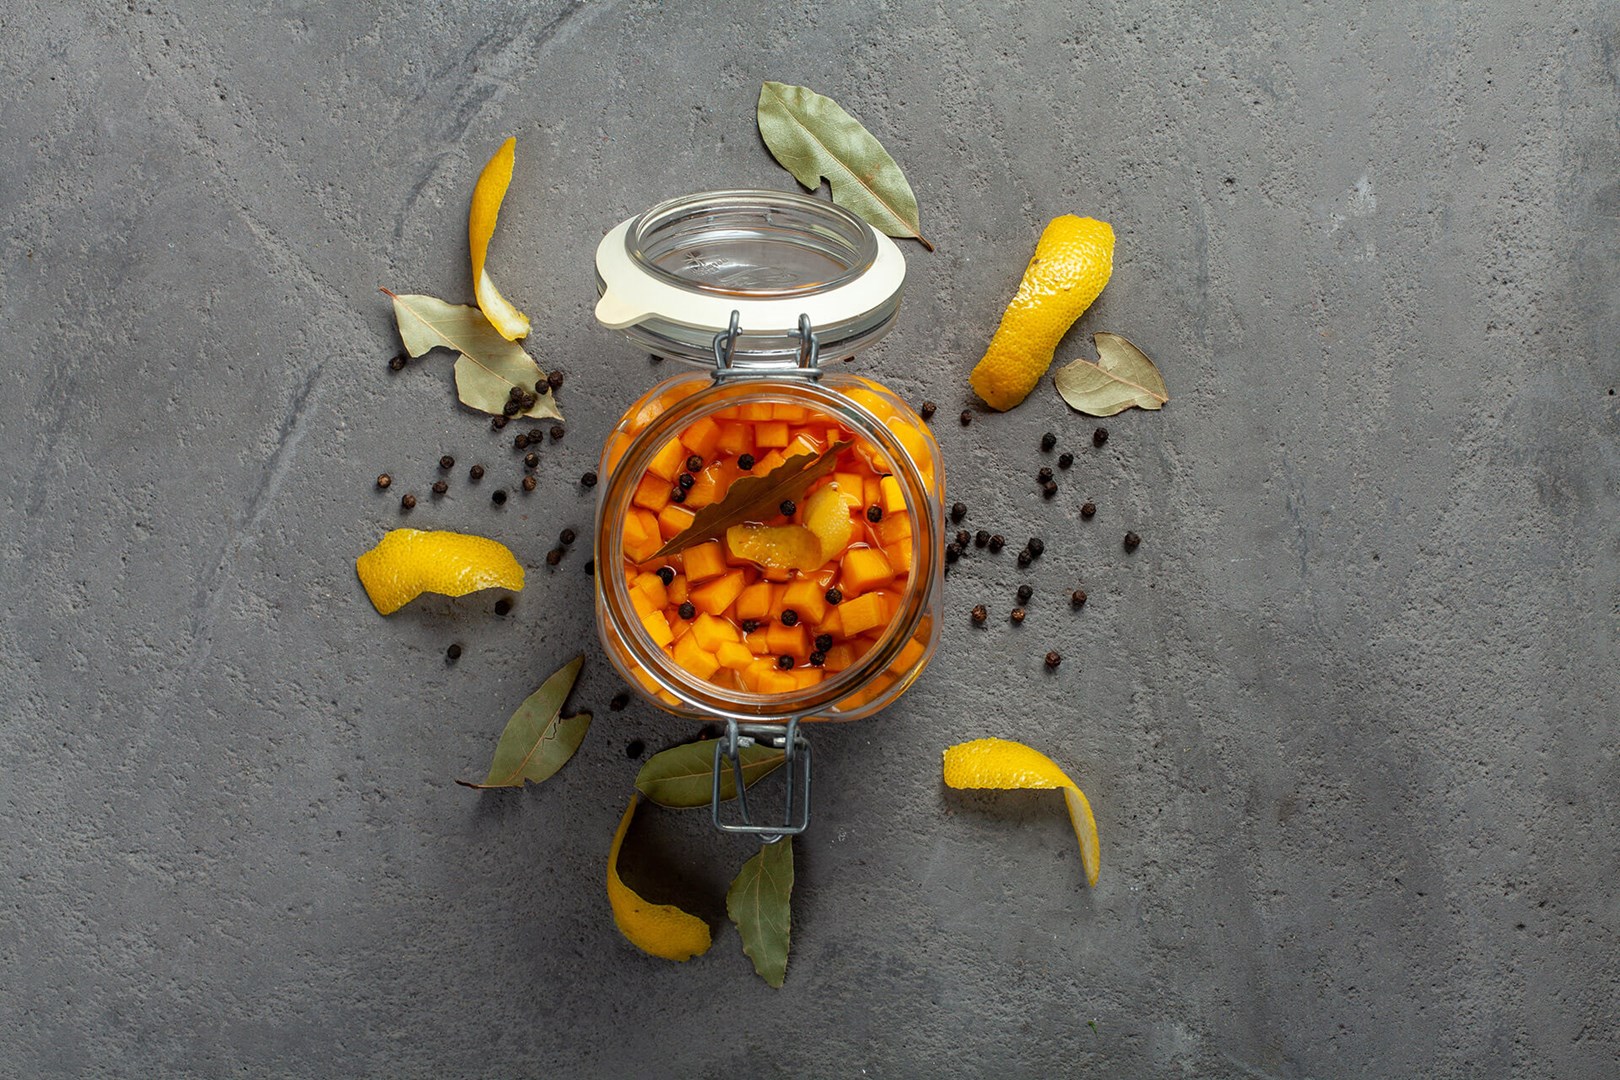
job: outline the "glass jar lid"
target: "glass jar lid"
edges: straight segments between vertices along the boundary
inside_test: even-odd
[[[695,194],[663,202],[611,229],[597,248],[598,320],[660,355],[713,363],[716,336],[727,332],[735,312],[739,331],[729,348],[736,362],[772,365],[794,360],[801,354],[800,319],[807,317],[823,358],[842,359],[875,342],[891,327],[898,311],[906,263],[897,245],[851,212],[827,201],[787,191],[733,190]]]

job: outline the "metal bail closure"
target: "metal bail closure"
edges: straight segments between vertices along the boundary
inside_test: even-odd
[[[727,833],[757,835],[766,843],[774,843],[785,837],[803,833],[810,822],[811,746],[798,731],[798,719],[794,718],[783,724],[740,724],[734,719],[728,720],[725,734],[716,744],[712,777],[711,818],[716,828]],[[785,807],[782,824],[755,824],[751,815],[739,751],[741,746],[756,744],[783,749],[785,755],[786,777]],[[732,772],[740,814],[740,823],[724,822],[721,817],[723,769],[727,761]]]
[[[713,341],[713,351],[717,381],[735,378],[779,377],[789,374],[818,381],[822,374],[819,362],[819,338],[813,331],[808,314],[800,313],[797,329],[789,334],[799,340],[798,358],[792,366],[776,362],[739,362],[735,357],[736,346],[742,334],[739,311],[732,309],[728,329],[716,335]]]

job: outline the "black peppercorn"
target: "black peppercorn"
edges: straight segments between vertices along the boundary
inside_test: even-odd
[[[1137,549],[1141,541],[1141,537],[1133,531],[1126,532],[1123,542],[1124,549],[1128,552],[1132,552]]]
[[[509,418],[504,415],[498,415],[491,418],[491,426],[492,430],[499,431],[503,429],[509,422]]]
[[[1080,511],[1082,518],[1089,519],[1095,515],[1097,508],[1095,503],[1089,500],[1082,505]]]
[[[777,666],[783,670],[788,670],[794,668],[794,658],[790,655],[784,654],[777,657]]]
[[[876,523],[881,521],[883,517],[883,510],[881,506],[875,504],[867,508],[866,515],[867,519],[871,522]]]
[[[951,509],[951,521],[959,523],[964,519],[967,513],[967,507],[962,502],[955,502]]]
[[[973,537],[974,546],[981,549],[986,547],[990,540],[991,534],[986,530],[979,530]]]
[[[546,558],[546,562],[548,566],[554,567],[559,565],[564,555],[564,551],[560,548],[554,548],[547,553]]]
[[[1093,437],[1094,446],[1099,447],[1103,446],[1108,441],[1109,435],[1108,429],[1104,427],[1099,427],[1094,430]]]
[[[537,478],[531,475],[523,477],[520,483],[522,488],[526,492],[532,492],[536,490],[537,486]]]
[[[448,492],[448,483],[442,479],[434,482],[431,488],[434,495],[438,496],[442,496]]]
[[[1028,541],[1026,547],[1033,557],[1040,557],[1044,552],[1044,541],[1038,537],[1034,537]]]
[[[525,450],[529,444],[529,436],[525,433],[519,433],[514,438],[514,449],[520,451]]]
[[[496,505],[503,505],[507,501],[508,495],[504,489],[498,489],[491,494],[492,502]]]
[[[826,661],[826,656],[824,651],[814,651],[809,655],[808,662],[812,667],[820,668],[823,667]]]
[[[547,375],[547,383],[553,390],[558,389],[563,385],[564,379],[564,373],[559,370],[554,370]]]
[[[1046,432],[1042,437],[1040,443],[1041,451],[1048,452],[1055,448],[1057,437],[1053,432]]]
[[[1058,490],[1058,486],[1054,480],[1047,480],[1042,485],[1042,491],[1043,497],[1050,499],[1056,495]]]
[[[502,405],[502,413],[504,416],[511,417],[515,416],[522,409],[518,401],[509,400]]]
[[[595,471],[587,471],[582,476],[580,482],[583,487],[590,488],[595,487],[599,479]]]
[[[961,547],[953,542],[946,547],[946,559],[948,563],[953,563],[959,560],[962,553]]]
[[[518,401],[522,399],[523,391],[521,387],[514,385],[509,390],[508,399],[512,401]]]
[[[1061,656],[1057,651],[1053,650],[1048,652],[1045,656],[1045,664],[1050,669],[1056,669],[1061,663]]]
[[[543,395],[549,392],[550,388],[549,383],[544,379],[535,381],[534,390],[537,395]]]
[[[630,700],[630,696],[628,692],[621,691],[612,698],[609,703],[609,709],[612,711],[621,711],[627,706]]]
[[[482,479],[485,474],[485,467],[480,464],[475,464],[469,470],[469,476],[472,481],[478,481]]]
[[[965,550],[972,540],[972,536],[969,531],[965,529],[960,529],[955,536],[955,543],[965,551]]]
[[[988,542],[989,550],[993,553],[999,553],[1005,545],[1005,539],[1003,535],[999,534],[995,534],[990,537]]]
[[[797,508],[796,504],[793,500],[789,499],[781,502],[778,509],[783,516],[791,516],[796,512]]]
[[[672,502],[679,504],[683,504],[687,498],[687,490],[681,486],[676,486],[671,489],[670,497]]]
[[[643,740],[639,739],[632,739],[626,745],[626,756],[631,759],[636,759],[642,756],[645,752],[645,744]],[[628,695],[623,695],[627,703],[628,701]]]
[[[784,626],[791,627],[796,626],[799,620],[798,613],[792,609],[788,609],[783,611],[780,617],[780,621]]]
[[[655,573],[666,587],[672,584],[676,574],[675,570],[671,567],[665,566],[659,568]]]
[[[1017,557],[1017,565],[1022,568],[1029,566],[1033,558],[1027,549],[1019,553]]]
[[[595,563],[594,559],[586,561],[582,569],[587,576],[594,576],[595,570]]]
[[[1076,588],[1071,595],[1071,602],[1074,607],[1081,607],[1085,605],[1088,597],[1085,589]]]
[[[829,605],[835,606],[841,603],[843,595],[840,589],[836,587],[832,587],[827,590],[824,597]]]
[[[543,429],[537,427],[532,429],[528,433],[528,439],[531,446],[538,447],[543,446],[545,439],[545,434]]]
[[[518,401],[525,411],[531,409],[536,405],[538,400],[537,395],[533,393],[525,392]]]
[[[968,409],[963,409],[959,415],[959,419],[962,426],[967,426],[972,422],[973,416],[972,411]]]
[[[742,630],[745,634],[750,634],[756,632],[759,628],[759,624],[758,620],[752,619],[744,619],[740,625]]]
[[[417,504],[417,500],[415,494],[405,494],[401,499],[401,506],[402,510],[408,511],[414,508]]]
[[[816,636],[813,642],[815,649],[820,652],[825,653],[833,647],[834,639],[831,634],[821,634]]]
[[[937,405],[931,401],[924,401],[921,406],[920,411],[921,418],[926,421],[931,420],[937,409]]]
[[[695,477],[689,472],[682,472],[677,479],[677,485],[683,489],[689,490],[695,485]]]
[[[453,662],[457,661],[463,654],[463,647],[458,643],[452,643],[446,650],[446,656],[448,661]]]
[[[740,469],[744,471],[750,471],[755,467],[756,460],[753,454],[745,453],[738,456],[737,460],[737,464]]]
[[[565,430],[563,426],[559,425],[553,425],[550,429],[550,433],[552,441],[559,441],[565,436]]]
[[[690,602],[683,602],[678,609],[678,614],[681,619],[688,620],[694,619],[696,614],[695,606]]]
[[[391,371],[397,372],[404,369],[407,363],[407,357],[403,354],[397,354],[389,360],[388,365]]]
[[[987,621],[988,613],[985,605],[980,604],[973,607],[970,614],[972,622],[976,625],[982,625]]]
[[[1033,594],[1033,587],[1027,584],[1022,584],[1017,590],[1017,599],[1020,604],[1026,604],[1031,598]]]
[[[385,490],[391,486],[392,480],[391,475],[384,473],[378,476],[376,482],[376,487],[380,490]]]
[[[1026,610],[1022,607],[1014,607],[1010,613],[1010,619],[1015,624],[1021,624],[1025,621],[1026,615]]]
[[[1059,468],[1067,470],[1072,466],[1074,459],[1073,453],[1066,453],[1059,455],[1058,462]]]
[[[454,467],[455,461],[453,457],[449,455],[443,455],[439,460],[439,468],[443,471],[447,471]]]
[[[1053,470],[1049,467],[1042,466],[1038,471],[1037,478],[1040,483],[1045,483],[1052,480],[1054,476]]]
[[[695,473],[701,470],[703,466],[703,459],[697,455],[692,455],[685,462],[687,472]]]
[[[537,467],[540,459],[537,453],[531,451],[525,455],[524,462],[525,466],[532,468]]]
[[[498,599],[494,606],[495,613],[500,616],[505,616],[513,609],[513,600],[507,597],[503,597]]]
[[[571,545],[577,540],[577,533],[571,528],[564,528],[559,535],[560,543],[566,546]]]

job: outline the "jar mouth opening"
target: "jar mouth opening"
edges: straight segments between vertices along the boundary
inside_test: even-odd
[[[810,296],[840,288],[866,273],[878,258],[878,246],[871,229],[860,218],[833,203],[793,193],[758,190],[728,190],[674,198],[650,208],[632,223],[624,238],[628,256],[647,273],[678,288],[698,293],[739,298],[771,299]]]
[[[731,394],[718,394],[696,406],[683,402],[669,408],[643,432],[646,448],[621,460],[598,507],[598,564],[616,568],[624,563],[621,529],[604,527],[616,490],[623,484],[632,487],[655,451],[686,424],[732,405],[768,400],[816,406],[856,421],[857,434],[879,448],[892,464],[909,503],[916,507],[917,528],[912,537],[914,570],[908,582],[898,612],[875,643],[856,663],[804,690],[766,695],[716,684],[690,674],[655,644],[640,620],[632,619],[618,630],[632,661],[686,707],[706,719],[733,718],[744,721],[782,721],[826,715],[886,671],[907,643],[921,632],[938,634],[938,626],[924,627],[929,615],[925,599],[939,574],[937,551],[922,540],[942,528],[927,484],[909,461],[905,450],[880,419],[858,403],[813,383],[757,380]],[[611,597],[614,606],[627,608],[629,588],[617,571],[599,577],[599,596]]]

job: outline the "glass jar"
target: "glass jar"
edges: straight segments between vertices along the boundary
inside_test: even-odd
[[[898,396],[869,378],[823,367],[823,358],[848,359],[886,333],[897,314],[905,266],[896,244],[835,204],[793,193],[727,190],[670,200],[613,229],[597,249],[598,319],[658,355],[702,365],[657,384],[629,406],[603,447],[595,528],[596,598],[599,633],[609,658],[629,683],[664,710],[691,720],[727,722],[734,755],[738,726],[867,718],[895,700],[918,679],[937,646],[943,566],[943,468],[938,448],[925,422]],[[676,439],[701,424],[785,415],[816,418],[825,439],[802,435],[810,449],[848,439],[871,476],[891,476],[905,512],[909,538],[882,531],[881,516],[866,537],[906,571],[903,588],[882,594],[888,622],[861,639],[865,650],[840,670],[817,673],[808,685],[765,691],[698,675],[671,652],[680,647],[649,630],[635,580],[661,560],[649,560],[645,518],[637,509],[638,489]],[[688,512],[658,518],[663,542],[691,516]],[[862,508],[850,505],[856,526],[863,529]],[[721,617],[735,628],[735,602]]]

